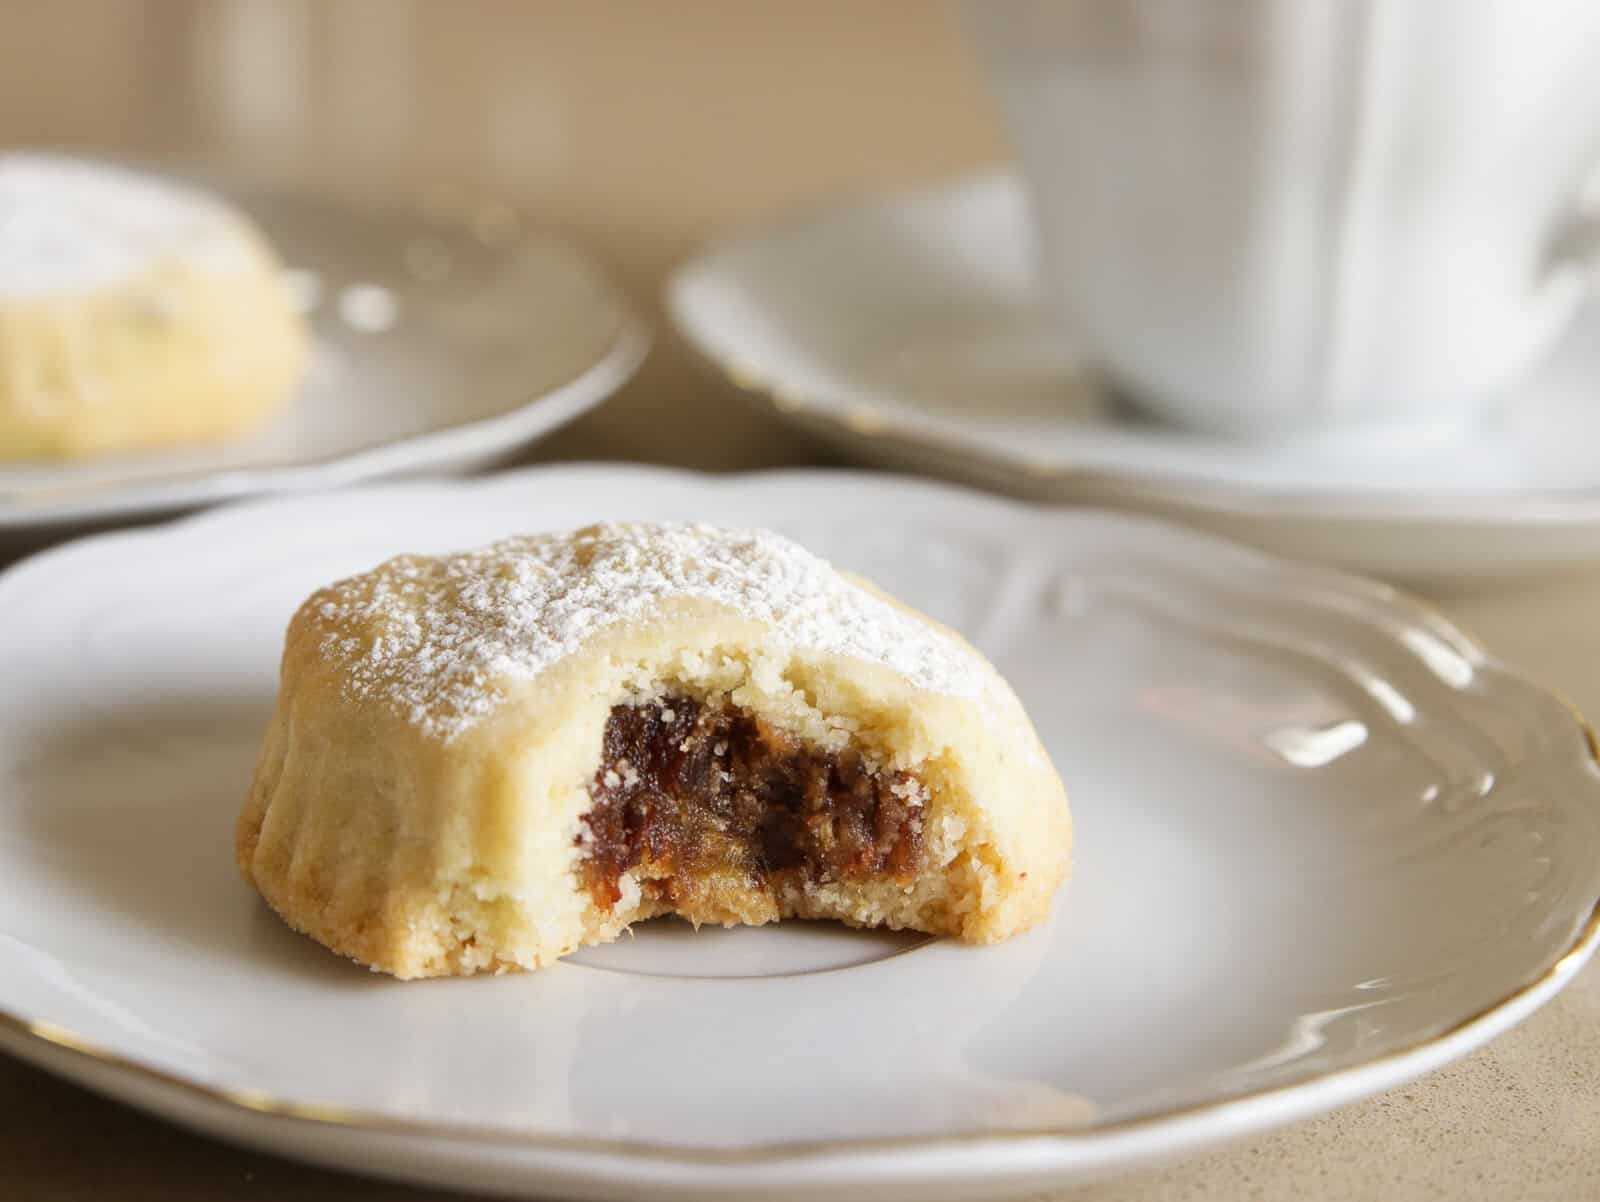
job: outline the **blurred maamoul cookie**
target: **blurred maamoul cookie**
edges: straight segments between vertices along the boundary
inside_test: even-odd
[[[619,524],[517,539],[442,558],[405,556],[312,595],[289,623],[278,700],[236,832],[240,870],[290,926],[373,968],[407,978],[541,967],[579,946],[610,940],[632,922],[668,912],[697,923],[756,924],[793,916],[952,935],[977,943],[1004,939],[1041,920],[1069,866],[1070,824],[1064,791],[1016,696],[984,658],[958,636],[776,534],[697,525]]]
[[[288,400],[299,380],[306,355],[306,339],[274,253],[247,219],[218,199],[195,189],[116,166],[44,154],[0,153],[0,459],[66,457],[227,437],[251,430]]]

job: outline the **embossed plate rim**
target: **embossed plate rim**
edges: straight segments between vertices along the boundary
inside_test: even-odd
[[[1600,907],[1592,902],[1570,943],[1536,976],[1437,1034],[1371,1061],[1244,1093],[1080,1129],[1052,1127],[861,1140],[831,1140],[711,1149],[424,1122],[223,1088],[154,1067],[93,1043],[42,1016],[0,1010],[0,1043],[22,1056],[101,1090],[211,1132],[325,1161],[385,1170],[361,1141],[374,1138],[396,1152],[405,1176],[462,1182],[468,1157],[502,1156],[503,1166],[481,1166],[474,1181],[491,1188],[527,1188],[530,1173],[549,1174],[550,1187],[599,1195],[644,1185],[775,1191],[831,1185],[867,1191],[874,1182],[957,1182],[999,1189],[1038,1188],[1042,1182],[1081,1177],[1288,1121],[1407,1080],[1463,1054],[1527,1016],[1571,979],[1600,942]],[[962,493],[948,486],[852,472],[794,471],[716,478],[660,469],[582,465],[528,470],[478,482],[387,485],[362,491],[366,497],[387,491],[409,494],[590,485],[623,474],[710,490],[735,490],[769,485]],[[1430,608],[1381,585],[1318,568],[1284,563],[1207,536],[1175,535],[1268,565],[1289,578],[1337,590],[1375,612],[1405,617],[1467,650],[1500,687],[1561,701],[1500,662]],[[308,504],[302,499],[260,501],[190,518],[166,528],[109,535],[43,553],[0,578],[0,590],[68,559],[91,558],[105,541],[152,544],[263,517],[280,507]],[[1564,701],[1575,738],[1573,764],[1592,799],[1600,789],[1596,735]],[[965,501],[1004,512],[1030,507],[969,493]],[[1147,520],[1111,516],[1110,521],[1155,526]]]

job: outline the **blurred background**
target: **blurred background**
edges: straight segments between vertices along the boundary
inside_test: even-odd
[[[0,144],[192,157],[366,202],[452,190],[502,196],[519,210],[574,233],[604,263],[658,330],[654,353],[620,395],[541,446],[541,458],[574,455],[673,461],[704,468],[818,460],[821,449],[738,401],[731,388],[693,361],[659,316],[660,283],[671,266],[707,238],[756,218],[825,198],[942,176],[1005,157],[996,117],[949,7],[934,0],[810,0],[803,4],[751,4],[733,0],[618,0],[601,5],[540,0],[7,0],[0,37]],[[670,414],[671,420],[639,420],[651,408]]]

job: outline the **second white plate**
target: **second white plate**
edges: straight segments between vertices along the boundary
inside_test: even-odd
[[[505,205],[458,203],[428,212],[371,212],[209,176],[204,181],[250,214],[281,253],[305,311],[314,341],[310,370],[291,406],[264,429],[244,439],[187,448],[112,455],[78,461],[0,462],[0,534],[139,517],[254,494],[320,488],[401,472],[460,470],[498,460],[599,404],[630,377],[649,347],[648,333],[598,267],[574,247],[547,231],[529,231]]]
[[[1263,1129],[1398,1083],[1468,1051],[1526,1015],[1568,981],[1594,947],[1600,883],[1600,773],[1579,720],[1442,622],[1377,585],[1284,563],[1140,519],[1038,510],[940,485],[883,477],[806,472],[716,479],[642,469],[586,467],[532,471],[481,483],[401,485],[243,506],[147,532],[105,536],[43,555],[0,578],[0,1047],[204,1131],[330,1164],[481,1189],[589,1197],[967,1198],[1044,1189]],[[659,922],[531,976],[403,983],[371,975],[289,931],[236,876],[230,835],[271,704],[285,620],[306,592],[393,553],[461,547],[517,531],[636,516],[768,525],[785,531],[968,633],[1016,684],[1069,787],[1077,822],[1076,873],[1044,928],[988,949],[803,923],[721,932]]]
[[[1397,443],[1352,437],[1277,442],[1219,438],[1185,432],[1132,414],[1103,391],[1070,336],[1044,320],[1034,301],[1027,202],[1019,181],[1009,172],[993,172],[927,188],[847,203],[717,243],[676,271],[666,291],[669,314],[688,340],[759,402],[870,460],[932,472],[1022,496],[1106,505],[1169,516],[1283,553],[1413,581],[1461,584],[1600,559],[1600,469],[1591,449],[1600,437],[1600,301],[1584,310],[1549,362],[1505,400],[1495,419],[1451,437]]]

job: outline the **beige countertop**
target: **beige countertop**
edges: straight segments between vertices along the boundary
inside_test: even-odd
[[[58,0],[7,7],[0,43],[0,141],[205,154],[316,186],[368,194],[448,182],[510,196],[529,213],[572,229],[604,256],[641,307],[651,310],[665,270],[704,238],[789,205],[951,174],[1004,156],[988,105],[942,5],[901,0],[751,6],[735,0],[587,4],[497,0]],[[1600,964],[1535,1017],[1462,1062],[1399,1090],[1221,1152],[1110,1183],[1049,1196],[1078,1202],[1283,1198],[1399,1202],[1426,1199],[1571,1202],[1600,1196]],[[318,1171],[192,1136],[0,1056],[0,1198],[42,1202],[94,1199],[443,1199],[452,1196]],[[528,460],[628,457],[716,469],[834,461],[823,449],[747,408],[664,332],[648,365],[616,399],[542,445]],[[1433,600],[1493,649],[1600,717],[1600,570],[1585,575]]]

